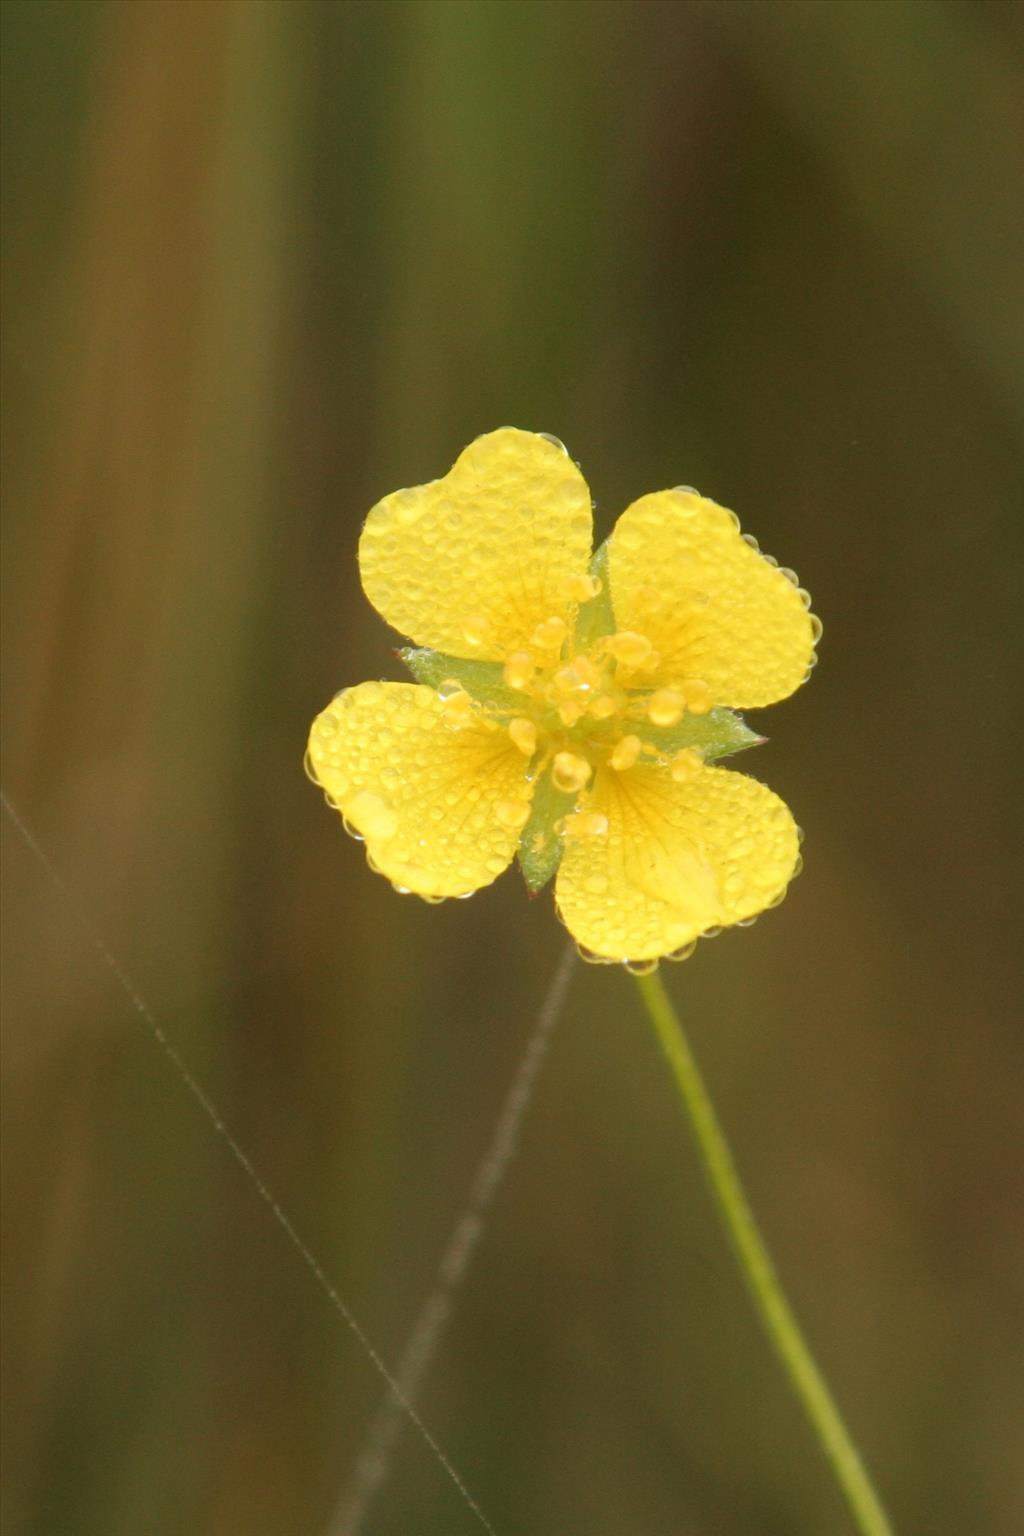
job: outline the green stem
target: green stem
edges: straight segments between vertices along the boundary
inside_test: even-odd
[[[859,1454],[786,1299],[746,1197],[729,1148],[678,1017],[658,972],[636,977],[638,987],[670,1065],[693,1130],[706,1175],[721,1220],[733,1246],[760,1319],[802,1405],[863,1536],[892,1536],[892,1529]]]

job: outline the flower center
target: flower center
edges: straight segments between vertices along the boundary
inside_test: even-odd
[[[642,761],[672,762],[674,777],[687,778],[700,767],[700,756],[691,750],[673,754],[657,743],[657,728],[675,727],[686,714],[706,714],[712,705],[709,686],[700,679],[684,678],[665,684],[662,660],[646,634],[626,629],[591,638],[579,645],[561,618],[551,617],[537,626],[526,645],[509,653],[503,667],[503,683],[522,703],[506,724],[511,739],[540,773],[550,767],[553,784],[562,793],[577,795],[587,789],[599,767],[623,773]]]

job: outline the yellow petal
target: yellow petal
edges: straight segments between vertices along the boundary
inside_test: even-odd
[[[366,595],[389,624],[419,644],[457,656],[497,660],[524,646],[538,627],[553,618],[566,623],[589,558],[592,536],[591,504],[587,484],[564,448],[538,434],[505,427],[474,440],[443,479],[388,495],[370,511],[358,546],[361,576]]]
[[[600,770],[586,808],[607,821],[604,834],[567,839],[556,883],[556,903],[571,933],[586,950],[610,959],[645,960],[669,954],[691,942],[708,928],[726,926],[755,915],[778,900],[796,869],[799,837],[789,810],[777,796],[751,777],[707,766],[687,783],[675,782],[666,768],[640,764],[623,774]]]
[[[713,704],[738,708],[762,706],[786,697],[803,681],[812,662],[815,636],[813,621],[794,582],[741,537],[734,514],[693,492],[677,489],[648,495],[633,503],[620,517],[609,544],[610,589],[617,628],[645,634],[661,659],[657,679],[671,686],[687,679],[706,682]]]
[[[368,682],[341,693],[314,721],[309,740],[308,759],[313,774],[350,828],[365,839],[370,863],[394,883],[425,897],[462,896],[492,882],[512,862],[522,824],[511,812],[520,803],[527,812],[533,787],[526,780],[526,761],[507,735],[475,712],[467,716],[449,713],[435,691],[420,685]]]

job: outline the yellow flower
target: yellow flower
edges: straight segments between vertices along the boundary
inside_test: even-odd
[[[363,589],[384,619],[416,643],[402,653],[416,683],[368,682],[341,692],[314,722],[308,747],[308,768],[353,833],[366,841],[369,863],[401,889],[434,900],[467,895],[493,881],[517,857],[534,891],[556,872],[557,909],[580,946],[595,958],[640,963],[681,951],[706,931],[745,921],[780,901],[798,865],[798,831],[785,804],[762,784],[712,763],[759,740],[731,710],[770,704],[789,695],[807,677],[820,629],[794,579],[741,535],[735,515],[686,487],[644,496],[624,511],[607,543],[591,557],[592,519],[588,486],[561,444],[546,436],[504,427],[469,444],[445,478],[385,497],[368,515],[358,550]]]

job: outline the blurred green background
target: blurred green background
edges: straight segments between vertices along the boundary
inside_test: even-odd
[[[1021,656],[1024,379],[1022,13],[986,0],[496,3],[492,0],[5,0],[5,788],[386,1360],[397,1360],[565,941],[546,896],[530,904],[517,877],[436,911],[377,880],[300,770],[308,722],[343,684],[398,673],[390,634],[361,595],[354,553],[362,516],[380,494],[442,474],[471,437],[504,422],[560,435],[591,481],[601,536],[632,497],[682,480],[723,502],[811,588],[826,634],[813,685],[756,721],[773,739],[747,766],[787,798],[807,832],[805,873],[782,908],[668,973],[792,1298],[903,1534],[1015,1536],[1023,1528],[1022,1037],[1019,1025],[1020,737],[1011,707]],[[73,915],[5,818],[5,1528],[13,1536],[325,1536],[381,1389],[373,1369],[145,1031]],[[628,976],[580,965],[527,1126],[421,1410],[501,1536],[844,1536],[852,1527],[755,1322],[708,1205],[684,1125]],[[367,1533],[451,1536],[481,1529],[421,1440],[408,1429]]]

